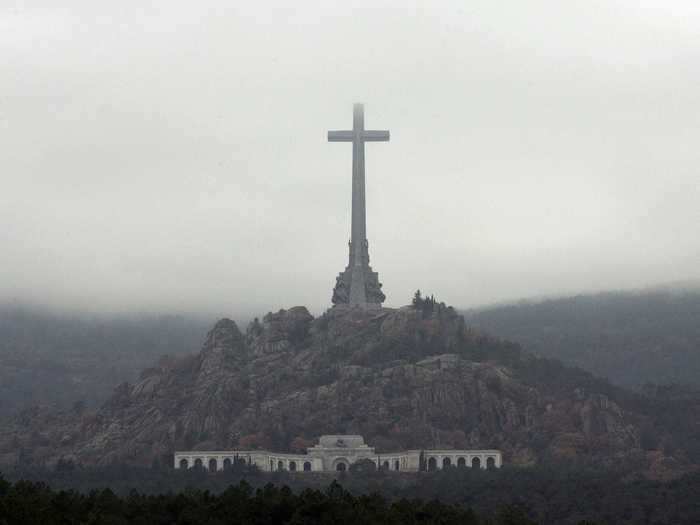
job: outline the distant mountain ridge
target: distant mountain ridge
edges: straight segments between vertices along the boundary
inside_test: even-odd
[[[57,313],[45,308],[18,304],[0,304],[0,417],[7,417],[21,409],[35,405],[51,404],[59,408],[68,408],[77,403],[95,407],[103,403],[120,382],[136,380],[142,369],[152,365],[162,354],[179,355],[191,352],[199,346],[209,327],[207,323],[190,316],[164,315],[89,315],[82,313]]]
[[[648,383],[700,386],[700,290],[689,288],[687,283],[631,292],[608,292],[599,294],[521,302],[465,311],[465,317],[472,326],[497,336],[520,343],[528,351],[588,370],[619,385],[636,388]]]

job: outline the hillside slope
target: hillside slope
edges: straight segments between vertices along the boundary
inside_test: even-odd
[[[179,316],[132,315],[128,316],[90,316],[82,314],[57,314],[39,308],[17,305],[0,305],[0,418],[9,416],[21,409],[35,405],[51,404],[59,408],[70,408],[76,403],[96,408],[107,400],[116,386],[124,381],[134,381],[142,370],[164,354],[183,355],[198,347],[209,326],[196,319]]]
[[[86,464],[143,463],[167,459],[175,449],[253,447],[287,450],[301,449],[322,433],[359,433],[380,451],[422,447],[492,447],[504,450],[506,462],[528,464],[552,457],[580,458],[598,462],[638,461],[641,469],[663,472],[683,470],[690,462],[687,452],[676,447],[671,455],[664,444],[669,438],[655,426],[642,401],[586,373],[523,354],[516,345],[492,339],[470,330],[453,309],[436,304],[431,311],[409,307],[372,313],[334,310],[315,320],[303,306],[281,311],[250,324],[244,335],[232,320],[220,320],[210,332],[199,355],[167,360],[144,372],[135,384],[123,384],[97,413],[26,411],[12,428],[0,434],[0,462],[22,461],[51,464],[63,457]]]
[[[580,367],[619,385],[636,388],[646,383],[665,384],[676,383],[700,387],[700,291],[669,291],[660,290],[634,293],[606,293],[507,305],[465,312],[468,322],[479,329],[519,343],[527,350],[543,356],[557,359],[567,364]]]

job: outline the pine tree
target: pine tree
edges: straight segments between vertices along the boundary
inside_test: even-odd
[[[423,301],[420,290],[419,289],[415,292],[412,303],[414,307],[418,308],[422,306],[423,302]]]

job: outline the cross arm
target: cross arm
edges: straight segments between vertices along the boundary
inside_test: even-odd
[[[364,141],[372,142],[373,141],[390,141],[390,134],[389,130],[366,130],[362,132],[362,137]]]
[[[328,142],[352,142],[354,137],[353,131],[348,130],[346,131],[328,131]]]

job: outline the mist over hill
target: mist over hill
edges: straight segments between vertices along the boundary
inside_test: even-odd
[[[646,383],[700,386],[700,290],[686,282],[659,289],[633,292],[612,292],[563,298],[536,300],[469,310],[464,312],[468,325],[486,333],[522,344],[526,350],[580,367],[619,385],[636,388]],[[0,418],[33,405],[51,404],[63,410],[75,404],[96,407],[102,404],[119,384],[125,381],[134,382],[142,370],[152,366],[164,355],[177,356],[197,352],[213,320],[194,315],[140,314],[90,314],[53,310],[41,307],[7,303],[0,305]]]
[[[0,418],[32,405],[51,404],[59,408],[67,408],[75,404],[95,407],[105,401],[117,385],[124,381],[134,381],[142,369],[152,365],[162,355],[180,355],[192,352],[199,348],[210,324],[194,316],[160,315],[151,314],[93,315],[52,311],[42,307],[13,304],[0,305]]]
[[[694,470],[700,462],[697,398],[688,398],[679,415],[664,395],[652,399],[626,391],[579,369],[567,368],[556,360],[532,357],[516,344],[496,339],[469,328],[455,310],[431,299],[408,307],[371,312],[334,309],[315,319],[304,306],[283,310],[252,321],[244,331],[228,318],[215,323],[198,354],[164,359],[142,372],[136,382],[121,384],[98,410],[48,410],[36,407],[22,412],[0,431],[0,465],[57,465],[66,460],[84,465],[137,464],[171,465],[173,450],[221,450],[231,448],[256,448],[285,451],[307,446],[319,435],[335,432],[361,434],[382,452],[431,446],[437,448],[499,448],[508,464],[533,465],[553,458],[622,466],[655,478],[668,478]]]
[[[638,387],[647,383],[664,384],[676,383],[685,385],[700,386],[700,289],[678,285],[659,289],[631,292],[613,292],[508,304],[464,312],[469,324],[494,335],[520,343],[528,351],[580,367],[617,384],[630,387]]]

